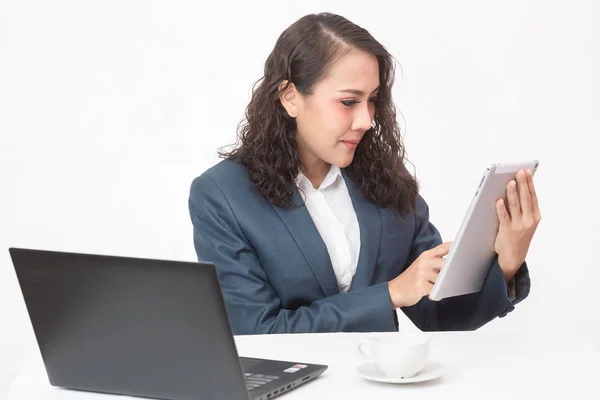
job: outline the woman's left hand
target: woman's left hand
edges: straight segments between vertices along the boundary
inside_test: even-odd
[[[538,202],[531,171],[517,171],[516,180],[511,180],[507,185],[507,198],[508,208],[503,199],[497,200],[496,205],[497,214],[499,219],[499,230],[495,242],[495,250],[498,255],[498,261],[506,281],[509,282],[517,272],[524,261],[534,234],[541,219]]]

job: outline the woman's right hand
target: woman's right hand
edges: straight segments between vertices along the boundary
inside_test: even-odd
[[[388,283],[391,298],[394,309],[401,307],[411,306],[417,303],[425,296],[429,295],[437,277],[445,260],[443,257],[447,255],[451,246],[452,242],[446,242],[424,252],[402,273]]]

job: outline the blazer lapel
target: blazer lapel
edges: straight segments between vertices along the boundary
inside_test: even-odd
[[[294,207],[287,209],[273,206],[288,229],[301,250],[306,260],[309,265],[327,297],[340,293],[327,248],[310,215],[297,188],[294,193]]]
[[[345,172],[343,174],[357,217],[360,230],[360,241],[361,241],[359,258],[356,271],[351,289],[357,289],[366,287],[370,285],[377,259],[381,233],[381,219],[378,207],[364,196]]]

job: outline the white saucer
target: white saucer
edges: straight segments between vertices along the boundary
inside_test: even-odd
[[[444,366],[438,363],[430,362],[425,368],[416,375],[410,378],[392,377],[387,376],[380,371],[373,363],[367,363],[363,364],[358,367],[358,373],[364,378],[372,381],[388,383],[398,383],[402,384],[428,381],[440,377],[444,371]]]

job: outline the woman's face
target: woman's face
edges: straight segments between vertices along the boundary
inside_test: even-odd
[[[282,96],[282,103],[290,115],[296,118],[297,128],[297,142],[302,164],[309,169],[331,164],[344,168],[352,162],[356,148],[367,130],[371,128],[375,113],[375,106],[379,85],[379,65],[376,57],[361,51],[353,51],[337,60],[325,78],[315,85],[312,95],[305,97],[293,89]]]

